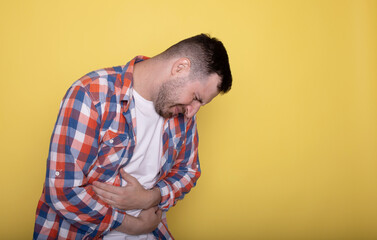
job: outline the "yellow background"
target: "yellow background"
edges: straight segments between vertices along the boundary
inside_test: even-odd
[[[1,198],[0,239],[31,239],[36,205],[42,189],[50,137],[58,112],[60,101],[68,87],[77,79],[88,72],[96,69],[124,64],[138,54],[153,56],[181,39],[203,32],[209,33],[222,40],[228,49],[234,80],[231,92],[216,99],[199,113],[200,153],[203,174],[196,188],[167,215],[171,230],[177,239],[254,239],[262,240],[377,239],[377,1],[303,1],[239,1],[200,0],[182,1],[136,1],[116,0],[108,1],[78,0],[52,1],[44,0],[24,1],[10,0],[0,2],[0,70]]]

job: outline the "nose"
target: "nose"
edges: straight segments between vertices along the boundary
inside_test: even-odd
[[[186,106],[186,110],[185,114],[186,118],[192,118],[199,110],[201,106],[200,102],[195,101],[190,104]]]

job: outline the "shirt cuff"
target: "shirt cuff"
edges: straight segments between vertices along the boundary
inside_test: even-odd
[[[161,196],[161,201],[159,205],[159,208],[164,210],[168,210],[170,207],[174,205],[174,195],[172,190],[169,184],[168,184],[163,180],[161,180],[155,185],[159,188]]]

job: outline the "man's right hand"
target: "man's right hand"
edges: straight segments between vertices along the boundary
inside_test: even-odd
[[[122,187],[118,186],[113,186],[111,183],[93,182],[93,189],[100,198],[104,201],[112,206],[123,210],[144,209],[148,209],[159,204],[161,200],[161,194],[159,189],[155,187],[155,188],[148,190],[144,189],[144,188],[135,177],[127,173],[122,169],[120,171],[122,178],[127,182],[127,185]]]
[[[157,228],[158,225],[161,221],[162,211],[156,206],[145,210],[142,210],[138,217],[134,217],[130,215],[127,214],[122,223],[116,230],[130,235],[138,235],[150,233]]]

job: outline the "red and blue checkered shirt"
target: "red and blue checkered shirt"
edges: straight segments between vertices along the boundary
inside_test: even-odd
[[[111,183],[115,186],[120,186],[122,180],[119,171],[131,160],[135,147],[137,129],[135,115],[135,105],[132,95],[133,70],[134,64],[148,57],[138,56],[123,66],[108,68],[94,71],[84,76],[73,84],[67,92],[61,104],[60,110],[51,140],[47,166],[45,183],[42,195],[38,203],[34,233],[34,239],[101,239],[105,234],[119,226],[125,217],[125,211],[112,207],[101,200],[94,192],[91,184],[95,181]],[[174,118],[165,119],[162,136],[163,144],[162,162],[159,179],[156,185],[160,190],[162,199],[158,207],[165,211],[175,205],[178,200],[183,198],[195,184],[200,175],[200,168],[198,158],[198,137],[195,117],[186,121],[182,115]],[[166,226],[166,219],[164,219],[153,233],[157,239],[173,239]]]

